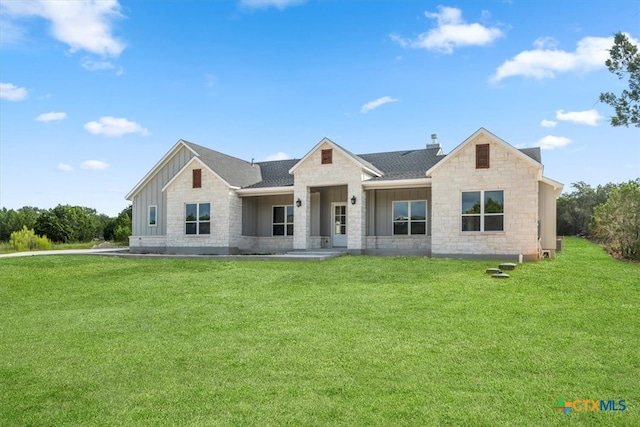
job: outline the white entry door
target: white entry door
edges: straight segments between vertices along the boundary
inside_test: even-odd
[[[333,203],[332,206],[332,247],[347,247],[347,215],[346,217],[347,203]]]

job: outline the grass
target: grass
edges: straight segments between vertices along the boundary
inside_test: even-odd
[[[184,425],[470,425],[502,426],[525,425],[640,425],[640,265],[612,260],[599,247],[580,239],[565,239],[565,252],[555,260],[520,265],[508,280],[495,280],[483,273],[493,262],[413,258],[343,257],[323,262],[191,260],[56,256],[0,259],[0,426],[80,425],[131,426]],[[571,412],[566,416],[553,409],[558,399],[626,399],[626,412]]]

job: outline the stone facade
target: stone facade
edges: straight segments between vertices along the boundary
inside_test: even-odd
[[[230,254],[237,253],[241,228],[241,200],[229,186],[197,160],[188,165],[166,188],[167,206],[167,232],[166,241],[167,251],[174,252],[208,253],[215,254]],[[185,230],[185,206],[189,203],[211,203],[210,234],[198,235],[186,235]],[[193,169],[201,169],[202,188],[193,188],[192,173]]]
[[[542,166],[536,167],[524,160],[498,141],[485,134],[480,134],[458,152],[447,157],[446,161],[432,173],[432,256],[468,256],[479,255],[512,258],[522,254],[528,259],[537,259],[539,254],[538,233],[538,181],[541,177]],[[504,190],[504,232],[461,232],[461,215],[462,191]],[[476,144],[490,144],[490,169],[476,169]]]
[[[348,199],[355,195],[357,201],[353,206],[350,201],[344,200],[348,202],[347,211],[347,227],[348,249],[354,253],[361,252],[364,248],[366,201],[362,184],[363,174],[362,167],[357,164],[330,144],[325,142],[309,155],[294,171],[294,200],[300,199],[302,203],[301,207],[296,209],[294,219],[294,249],[299,250],[312,249],[316,244],[312,243],[310,234],[311,224],[310,208],[311,204],[310,188],[328,186],[347,185],[348,191]],[[321,164],[321,153],[323,149],[332,149],[332,164]]]

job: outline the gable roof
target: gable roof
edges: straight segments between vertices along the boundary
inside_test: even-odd
[[[328,144],[329,145],[348,159],[363,169],[370,174],[376,176],[380,176],[384,174],[373,165],[367,161],[345,149],[339,145],[325,137],[315,146],[298,162],[289,170],[290,175],[315,152],[324,144]]]
[[[261,177],[260,168],[257,166],[253,166],[248,162],[181,139],[162,158],[124,198],[130,201],[182,148],[186,148],[202,161],[206,166],[230,186],[239,187],[247,186],[260,181]]]
[[[193,143],[187,141],[183,141],[185,145],[192,149],[200,160],[232,187],[244,187],[261,181],[261,175],[260,168],[248,162]]]
[[[168,163],[184,146],[189,150],[195,155],[197,154],[192,148],[185,144],[184,140],[179,140],[154,166],[136,185],[125,197],[126,200],[132,200],[135,195]]]
[[[301,159],[292,159],[251,163],[181,139],[174,146],[134,188],[126,197],[129,201],[149,181],[181,148],[186,147],[204,165],[230,187],[248,189],[293,187],[294,183],[293,171],[325,142],[373,176],[368,182],[376,182],[424,179],[433,171],[477,136],[483,133],[523,160],[541,168],[541,155],[540,148],[517,149],[483,128],[481,128],[459,145],[449,155],[443,155],[439,145],[429,145],[424,149],[372,153],[355,155],[327,138],[323,139]],[[176,175],[195,160],[191,158]]]
[[[520,150],[514,147],[502,139],[482,127],[475,132],[456,147],[441,161],[437,163],[426,171],[426,175],[429,176],[436,170],[445,164],[466,146],[471,143],[474,139],[483,134],[488,137],[494,142],[502,146],[506,150],[525,162],[535,167],[542,168],[542,165],[539,159],[540,157],[540,150],[535,148],[531,149],[526,149]]]

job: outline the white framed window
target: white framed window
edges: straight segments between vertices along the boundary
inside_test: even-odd
[[[285,205],[283,206],[273,206],[272,209],[273,218],[272,225],[272,236],[293,236],[294,224],[293,226],[294,218],[294,210],[293,205]]]
[[[157,206],[155,205],[150,205],[148,209],[148,225],[151,226],[156,226],[157,224]]]
[[[393,235],[426,235],[426,230],[427,204],[426,200],[415,200],[413,201],[393,201],[392,207],[393,211]]]
[[[185,205],[185,234],[190,235],[206,235],[210,234],[210,203],[189,203]]]
[[[461,230],[464,232],[483,232],[504,231],[504,191],[502,190],[478,191],[462,192],[462,207],[461,211],[462,223]]]

